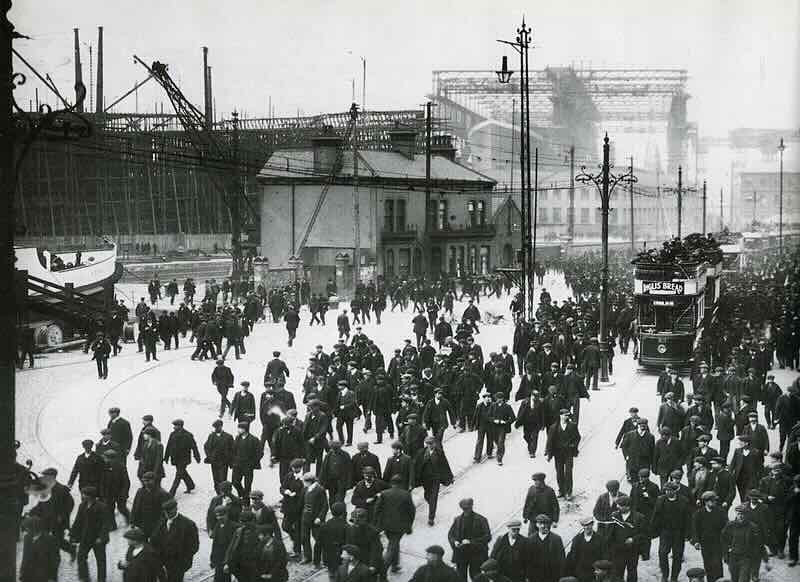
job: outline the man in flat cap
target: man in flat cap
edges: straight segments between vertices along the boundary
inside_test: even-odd
[[[653,457],[653,469],[660,479],[662,488],[669,479],[669,475],[673,470],[681,467],[683,463],[683,452],[680,442],[675,436],[672,430],[669,426],[661,426],[660,430],[661,434],[661,438],[656,442]]]
[[[57,481],[58,470],[54,468],[45,468],[41,473],[39,480],[49,495],[40,497],[38,503],[29,511],[28,515],[40,517],[43,530],[52,534],[59,548],[68,553],[73,554],[73,548],[65,539],[64,533],[69,527],[70,517],[75,504],[68,487]]]
[[[134,451],[134,460],[140,461],[145,441],[144,434],[147,429],[152,429],[159,442],[161,441],[161,432],[153,425],[154,419],[153,414],[145,414],[142,418],[142,427],[138,436],[137,445]]]
[[[511,432],[512,425],[516,419],[513,409],[507,402],[507,397],[504,392],[500,391],[495,394],[495,401],[490,409],[489,415],[489,419],[492,425],[491,433],[493,434],[496,446],[498,465],[502,466],[505,453],[506,436]]]
[[[528,490],[525,501],[522,516],[525,523],[530,522],[528,535],[531,537],[535,534],[535,516],[542,514],[548,515],[554,523],[558,523],[560,516],[560,510],[555,492],[551,487],[545,484],[545,475],[542,471],[532,474],[532,479],[533,483]]]
[[[214,487],[216,488],[218,484],[227,480],[228,473],[228,469],[232,461],[233,447],[234,441],[233,436],[223,430],[223,424],[222,420],[218,419],[212,423],[212,431],[208,436],[204,444],[205,463],[210,465]]]
[[[370,570],[369,566],[362,561],[362,556],[360,548],[353,544],[344,544],[341,549],[339,560],[341,562],[336,571],[335,578],[336,581],[357,582],[370,582],[375,579],[375,574]]]
[[[491,538],[491,532],[488,522],[485,517],[474,511],[474,502],[472,498],[464,498],[459,503],[462,513],[455,518],[448,533],[448,540],[453,553],[452,559],[463,582],[467,582],[468,577],[473,580],[478,576],[480,565],[488,558],[488,545]]]
[[[473,578],[474,582],[510,582],[510,579],[500,573],[498,564],[496,560],[489,558],[480,565],[480,574],[475,578]]]
[[[491,558],[497,561],[499,573],[507,577],[512,582],[526,582],[530,568],[530,559],[531,549],[529,540],[520,534],[521,522],[517,520],[512,520],[506,523],[507,532],[496,539],[491,552]]]
[[[190,493],[194,490],[195,485],[187,469],[193,455],[195,463],[200,463],[200,456],[196,441],[192,433],[186,430],[182,419],[176,419],[172,421],[173,429],[168,439],[164,454],[164,462],[170,462],[175,468],[175,476],[169,492],[174,496],[182,480],[186,486],[186,493]]]
[[[688,499],[678,495],[679,486],[672,481],[665,484],[665,494],[657,499],[652,518],[652,533],[659,538],[659,565],[662,576],[662,582],[669,580],[673,582],[678,579],[683,559],[685,544],[690,535],[691,523],[691,510]]]
[[[149,538],[162,517],[162,505],[170,496],[156,481],[155,475],[151,472],[146,472],[140,478],[143,486],[136,492],[132,505],[131,512],[130,524],[141,529],[145,534]]]
[[[83,450],[76,458],[67,485],[71,489],[77,479],[80,490],[88,486],[98,487],[102,471],[103,461],[100,455],[93,450],[94,442],[90,439],[84,439],[81,444]]]
[[[650,544],[649,524],[647,518],[641,513],[632,508],[632,501],[630,497],[620,496],[617,501],[618,509],[612,514],[612,522],[609,526],[607,539],[608,553],[613,563],[613,572],[615,577],[621,581],[624,575],[626,582],[635,582],[638,578],[638,564],[640,557],[649,558]]]
[[[393,573],[399,572],[400,542],[403,536],[412,532],[416,509],[413,502],[410,492],[407,488],[407,479],[398,474],[394,474],[390,479],[390,488],[381,492],[376,502],[375,515],[375,523],[377,528],[385,533],[387,538],[387,546],[384,558],[385,562],[385,567],[389,567]]]
[[[126,458],[132,448],[133,438],[131,426],[128,420],[120,416],[120,409],[117,407],[112,407],[108,409],[109,420],[106,427],[110,430],[111,440],[119,444],[121,455]]]
[[[329,430],[330,424],[330,419],[328,415],[321,410],[321,402],[317,399],[313,399],[308,402],[308,410],[303,425],[303,435],[306,442],[305,467],[307,471],[310,467],[311,463],[314,463],[316,474],[320,474],[324,451],[328,448],[328,441],[326,436]]]
[[[119,561],[116,567],[123,572],[123,578],[125,582],[152,582],[158,579],[162,573],[161,561],[157,553],[147,542],[147,537],[143,531],[137,527],[133,527],[122,536],[127,540],[128,544],[124,559]]]
[[[643,468],[651,469],[652,461],[655,449],[655,437],[650,431],[647,419],[639,418],[636,424],[636,429],[628,432],[624,435],[620,445],[621,450],[626,462],[626,471],[628,479],[631,483],[635,483],[638,479],[639,470]]]
[[[734,519],[724,527],[721,536],[721,542],[723,550],[723,559],[728,565],[731,582],[749,582],[752,577],[754,564],[758,565],[762,560],[768,564],[768,557],[764,545],[764,535],[754,523],[747,518],[748,509],[746,505],[741,504],[735,508]]]
[[[433,545],[426,548],[426,563],[418,568],[411,577],[410,582],[462,582],[456,570],[445,564],[443,560],[444,550],[440,545]]]
[[[717,580],[723,576],[721,535],[724,528],[728,524],[727,512],[719,508],[717,494],[712,491],[704,491],[700,498],[701,507],[692,516],[692,537],[691,542],[695,548],[700,550],[705,570],[710,580]]]
[[[579,519],[582,530],[573,537],[568,554],[565,561],[564,574],[574,576],[578,582],[593,582],[594,576],[593,563],[598,560],[603,559],[606,554],[606,546],[604,538],[594,528],[594,519],[590,516]]]
[[[557,582],[561,576],[564,567],[565,555],[562,538],[551,531],[552,519],[547,515],[541,514],[536,516],[535,520],[537,532],[530,537],[530,571],[535,572],[537,580],[544,582]]]
[[[246,421],[240,421],[237,426],[237,435],[234,439],[231,464],[232,472],[231,481],[239,496],[245,504],[249,503],[249,494],[251,490],[255,470],[261,468],[261,462],[264,452],[259,439],[250,433],[250,424]]]
[[[246,380],[240,381],[240,390],[234,396],[231,406],[231,415],[234,421],[240,422],[244,421],[251,422],[256,418],[256,405],[254,396],[249,390],[250,382]]]
[[[415,486],[422,486],[424,490],[424,496],[428,506],[428,525],[433,526],[438,502],[439,489],[441,485],[450,485],[453,481],[453,475],[447,458],[444,451],[434,437],[428,436],[425,440],[425,448],[417,452],[414,459],[414,466]]]
[[[82,580],[88,580],[89,576],[87,559],[89,552],[93,552],[97,566],[97,576],[98,582],[106,582],[106,546],[109,542],[108,529],[107,507],[98,498],[98,489],[94,486],[86,486],[81,488],[81,501],[74,521],[70,530],[70,542],[77,547],[78,576]]]
[[[234,385],[234,376],[232,370],[225,364],[225,359],[221,358],[216,361],[216,366],[213,370],[211,376],[212,383],[216,388],[220,396],[220,403],[219,418],[222,418],[226,410],[232,412],[232,404],[227,397],[230,390]]]
[[[593,563],[594,579],[598,582],[610,582],[613,578],[613,562],[603,559]]]
[[[178,512],[178,505],[174,498],[170,498],[162,504],[164,514],[162,519],[150,538],[150,542],[158,554],[166,571],[166,582],[181,582],[187,571],[191,569],[194,556],[199,548],[198,530],[196,524],[189,518]]]
[[[747,492],[756,486],[763,470],[763,463],[764,457],[763,452],[752,447],[752,437],[749,435],[740,435],[739,439],[741,446],[734,451],[730,466],[730,471],[739,493],[740,501],[745,501]]]
[[[558,421],[551,426],[548,431],[545,454],[548,460],[555,459],[555,466],[559,495],[571,501],[573,490],[573,471],[574,459],[578,454],[578,449],[581,438],[577,425],[571,421],[571,416],[568,409],[561,409]]]
[[[758,421],[758,414],[756,411],[748,413],[748,422],[743,428],[741,435],[749,435],[751,438],[752,448],[761,451],[764,456],[769,452],[769,437],[765,426],[761,425]]]

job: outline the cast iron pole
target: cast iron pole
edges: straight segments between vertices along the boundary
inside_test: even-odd
[[[680,240],[682,233],[682,168],[680,165],[678,168],[677,201],[677,236]]]
[[[631,239],[630,243],[630,247],[632,255],[635,251],[635,237],[634,214],[634,195],[633,182],[630,182],[629,187],[630,218],[630,235]],[[633,173],[633,156],[631,156],[630,161],[630,170],[631,176]]]
[[[706,232],[706,223],[707,201],[707,184],[705,179],[703,182],[702,207],[702,231],[704,235]]]
[[[606,319],[608,288],[608,229],[609,207],[609,174],[610,170],[609,155],[610,150],[608,134],[605,135],[603,149],[602,181],[601,202],[601,216],[602,262],[601,279],[599,336],[598,340],[601,358],[601,376],[600,381],[605,382],[609,380],[608,372]]]
[[[782,256],[783,250],[783,155],[785,148],[784,139],[780,137],[780,142],[778,148],[780,157],[779,182],[779,252]]]

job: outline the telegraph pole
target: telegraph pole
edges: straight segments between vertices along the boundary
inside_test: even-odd
[[[780,138],[779,146],[778,147],[780,159],[779,180],[779,251],[782,256],[783,250],[783,155],[785,148],[784,139]]]
[[[353,276],[353,293],[355,294],[356,288],[360,280],[360,248],[361,244],[360,235],[360,197],[358,187],[358,162],[357,139],[357,128],[358,108],[357,104],[353,101],[350,111],[353,124],[352,144],[353,164],[353,209],[354,231],[354,246],[353,259],[354,263]]]
[[[705,179],[703,182],[702,207],[702,230],[703,234],[706,234],[706,222],[707,200],[707,184]]]
[[[431,180],[431,175],[432,125],[431,116],[432,102],[428,101],[425,106],[426,112],[425,156],[425,170],[426,174],[425,189],[425,208],[424,212],[425,220],[425,234],[424,239],[426,242],[425,255],[423,261],[428,266],[426,270],[429,276],[435,275],[430,271],[431,263],[431,254],[429,234],[432,227],[433,216],[431,206],[431,190],[430,186]]]
[[[631,240],[630,245],[632,255],[635,251],[635,235],[634,222],[635,224],[634,215],[634,199],[633,182],[629,182],[629,192],[630,214],[630,234]],[[630,158],[630,166],[629,173],[633,176],[633,155]]]
[[[234,175],[230,193],[228,194],[231,222],[231,232],[232,242],[231,246],[232,264],[231,280],[235,290],[234,295],[238,292],[243,266],[241,240],[241,208],[240,203],[241,191],[239,145],[239,113],[235,110],[232,114],[233,136],[233,159]]]
[[[0,87],[0,181],[2,185],[2,204],[0,213],[1,237],[3,250],[0,254],[0,276],[4,282],[0,287],[0,303],[4,306],[0,313],[0,580],[7,582],[16,580],[17,516],[17,479],[15,465],[15,365],[17,357],[16,313],[23,306],[17,304],[13,250],[15,217],[14,196],[16,183],[15,168],[15,130],[12,106],[13,100],[12,94],[13,88],[12,41],[14,28],[7,15],[11,7],[11,0],[3,0],[0,10],[0,38],[2,42],[0,49],[0,76],[4,81]]]
[[[755,225],[757,218],[757,192],[753,190],[753,214],[752,221],[754,225]]]
[[[680,165],[678,168],[678,175],[677,198],[677,234],[679,240],[682,234],[681,230],[682,228],[682,168]]]
[[[721,233],[724,229],[723,206],[723,190],[721,187],[720,189],[719,203],[720,217],[720,231]]]
[[[569,148],[570,180],[568,218],[568,236],[570,243],[570,245],[573,244],[574,234],[575,210],[575,147],[573,143]]]

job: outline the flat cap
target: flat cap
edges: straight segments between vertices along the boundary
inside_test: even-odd
[[[120,408],[115,406],[116,407],[111,407],[108,409],[108,413],[114,413],[119,414],[120,412]]]
[[[537,472],[532,475],[532,480],[539,480],[544,481],[545,479],[545,474],[542,472]]]
[[[581,526],[586,526],[594,523],[594,518],[591,516],[587,516],[580,519],[579,522]]]
[[[440,557],[444,555],[444,549],[439,545],[432,545],[428,547],[427,547],[425,551],[429,554],[434,554],[440,556]]]
[[[594,569],[602,571],[608,571],[612,570],[613,566],[612,562],[608,560],[603,559],[595,561],[592,565]]]
[[[184,425],[184,421],[181,419],[176,419],[172,421],[172,423],[174,426],[178,426],[183,427]]]
[[[249,429],[250,425],[251,424],[247,421],[239,421],[237,425],[238,428],[242,428]]]
[[[480,567],[481,570],[486,573],[496,573],[498,569],[498,562],[494,559],[490,558],[483,562]]]
[[[98,491],[97,487],[93,486],[86,486],[82,488],[81,487],[80,491],[82,494],[94,497],[97,497],[98,493]]]
[[[638,407],[630,407],[629,409],[629,413],[638,413],[639,411]]]
[[[212,427],[216,428],[221,427],[224,425],[223,421],[218,419],[212,423]]]
[[[474,505],[474,500],[471,498],[464,498],[459,501],[459,507],[462,509],[468,508],[472,508]]]
[[[124,533],[123,536],[126,539],[132,540],[140,542],[146,542],[147,538],[146,534],[142,530],[135,526]]]
[[[511,520],[506,523],[506,527],[513,529],[514,528],[521,528],[522,525],[520,520],[519,520],[513,519],[515,520]]]
[[[142,416],[142,420],[144,421],[151,422],[155,419],[154,418],[152,414],[146,414]]]
[[[689,568],[686,572],[686,576],[689,578],[704,578],[706,574],[705,569],[698,567]]]
[[[630,497],[626,496],[620,496],[617,500],[616,502],[617,506],[621,508],[630,507],[631,503]]]
[[[538,523],[548,523],[546,524],[552,523],[552,518],[549,516],[545,514],[538,514],[535,518],[535,522]]]
[[[176,508],[177,506],[177,501],[173,498],[169,498],[162,503],[162,509],[167,509]]]
[[[702,501],[714,500],[718,498],[717,494],[715,492],[711,491],[706,491],[702,493],[701,498]]]

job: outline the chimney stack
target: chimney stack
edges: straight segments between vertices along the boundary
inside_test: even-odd
[[[339,149],[342,147],[343,141],[341,137],[333,133],[330,128],[326,128],[325,134],[312,138],[313,164],[313,169],[316,174],[328,175],[334,171],[338,172],[340,168],[335,168]]]
[[[211,79],[210,69],[208,66],[208,47],[202,47],[203,53],[203,69],[204,91],[204,113],[206,129],[211,129],[213,121],[212,104]]]
[[[390,142],[392,151],[403,155],[410,159],[414,158],[416,151],[416,140],[417,134],[416,130],[408,128],[400,128],[398,124],[395,124],[395,129],[389,131]]]

